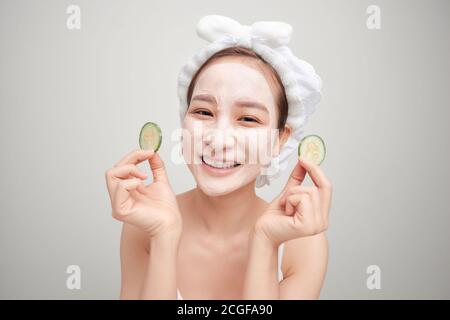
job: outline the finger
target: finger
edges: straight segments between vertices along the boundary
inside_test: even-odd
[[[295,213],[296,213],[300,215],[303,219],[305,223],[306,222],[311,223],[313,220],[314,222],[312,200],[308,193],[304,193],[302,194],[294,194],[290,196],[287,198],[287,202],[291,204],[294,209],[293,215]]]
[[[297,202],[293,202],[288,200],[289,198],[294,199],[296,198],[294,197],[290,197],[295,195],[299,196],[301,194],[308,194],[311,187],[301,186],[295,186],[287,190],[285,197],[284,195],[284,200],[281,201],[281,203],[286,204],[286,208],[285,210],[286,214],[291,215],[295,214],[295,208],[297,204]]]
[[[127,179],[131,176],[145,180],[147,178],[147,174],[144,172],[140,171],[137,167],[137,166],[130,164],[126,164],[128,165],[124,165],[117,167],[112,167],[114,168],[108,170],[106,174],[107,180],[108,189],[113,190],[115,190],[116,186],[118,182],[118,179]]]
[[[291,194],[286,197],[286,214],[291,215],[295,214],[296,208],[299,204],[300,200],[300,194],[296,193],[295,194]]]
[[[139,184],[137,187],[137,190],[140,194],[145,195],[146,195],[146,189],[144,185],[143,184]]]
[[[307,186],[295,185],[297,186],[290,187],[283,195],[280,200],[280,205],[284,206],[286,202],[286,198],[291,195],[294,194],[309,193],[313,187]]]
[[[323,211],[322,209],[321,211],[321,202],[319,190],[316,186],[297,186],[299,187],[295,187],[291,188],[291,192],[301,194],[305,193],[309,195],[310,196],[313,210],[312,211],[314,216],[314,220],[315,220],[318,226],[324,225],[323,224],[325,220],[325,215]]]
[[[299,159],[300,164],[308,173],[316,186],[322,189],[325,189],[331,187],[331,183],[330,183],[321,169],[318,165],[306,159],[302,156],[300,156]]]
[[[129,153],[114,166],[115,167],[121,166],[127,164],[133,164],[135,165],[147,159],[154,154],[153,150],[134,149],[134,150]]]
[[[315,186],[296,186],[291,189],[293,194],[302,194],[306,193],[310,196],[313,209],[314,214],[315,213],[320,214],[320,200],[319,191],[317,187]]]
[[[143,184],[141,180],[137,178],[132,178],[130,179],[124,180],[120,180],[118,184],[117,185],[116,193],[114,199],[114,207],[116,208],[120,208],[124,202],[125,202],[129,199],[132,194],[134,195],[136,194],[136,190],[139,184]]]
[[[287,182],[283,191],[283,192],[294,186],[299,185],[302,183],[305,177],[306,171],[305,169],[301,164],[298,160]]]
[[[295,206],[292,202],[288,201],[287,200],[285,206],[285,210],[284,212],[288,215],[290,216],[294,214],[295,210]],[[285,199],[289,199],[288,197]]]
[[[146,173],[139,170],[137,166],[132,164],[128,164],[113,168],[110,171],[111,176],[117,178],[126,179],[130,177],[130,175],[131,175],[137,178],[141,178],[143,179],[147,178],[147,174]]]
[[[293,186],[291,187],[282,193],[282,194],[279,201],[281,206],[287,205],[286,204],[286,198],[292,194],[297,193],[298,193],[300,187],[301,188],[306,188],[303,186]]]
[[[168,182],[168,180],[166,172],[164,163],[158,153],[154,153],[148,160],[152,171],[153,177],[153,181],[158,182],[156,181],[161,181]]]
[[[322,213],[320,209],[321,208],[320,203],[319,189],[315,186],[313,186],[308,189],[308,194],[310,197],[313,210],[312,209],[313,214],[314,222],[315,220],[317,226],[321,226],[323,223],[323,218]]]
[[[288,197],[286,202],[286,206],[284,212],[286,216],[288,216],[293,217],[296,213],[296,205],[299,205],[292,202],[296,199],[292,199]],[[301,214],[297,214],[297,219],[300,219],[298,220],[303,221],[303,215],[300,213]]]

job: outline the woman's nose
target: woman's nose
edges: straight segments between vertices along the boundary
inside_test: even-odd
[[[236,138],[232,129],[228,129],[224,130],[215,129],[207,132],[205,134],[204,140],[207,145],[211,145],[212,147],[220,145],[224,147],[225,148],[230,148],[234,146]]]

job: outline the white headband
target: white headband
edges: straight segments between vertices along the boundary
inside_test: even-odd
[[[241,46],[251,49],[259,55],[276,70],[283,84],[288,102],[288,113],[286,124],[290,126],[292,131],[288,140],[282,147],[278,156],[272,158],[270,165],[261,172],[256,181],[257,188],[270,184],[270,180],[279,176],[282,170],[286,169],[288,158],[292,151],[297,149],[298,144],[301,140],[308,117],[315,111],[315,106],[321,99],[322,80],[316,73],[312,65],[305,61],[295,57],[287,45],[291,39],[292,27],[288,24],[283,22],[267,21],[254,22],[251,26],[243,25],[228,17],[217,15],[207,15],[200,19],[197,25],[197,35],[210,43],[195,54],[181,70],[178,77],[178,93],[180,104],[180,119],[182,123],[188,107],[187,100],[188,87],[194,75],[207,59],[217,52],[228,47]]]

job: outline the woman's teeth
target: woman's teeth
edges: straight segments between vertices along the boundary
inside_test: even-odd
[[[236,167],[240,165],[239,163],[222,163],[211,161],[202,157],[202,161],[207,165],[215,168],[222,169],[226,169]]]

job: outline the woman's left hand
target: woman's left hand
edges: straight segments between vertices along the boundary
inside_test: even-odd
[[[297,238],[311,236],[326,231],[328,227],[328,218],[332,194],[332,186],[319,166],[312,162],[300,157],[284,189],[270,204],[255,224],[254,231],[258,236],[262,236],[269,240],[273,245],[278,245],[286,241]],[[301,186],[307,171],[315,186]]]

